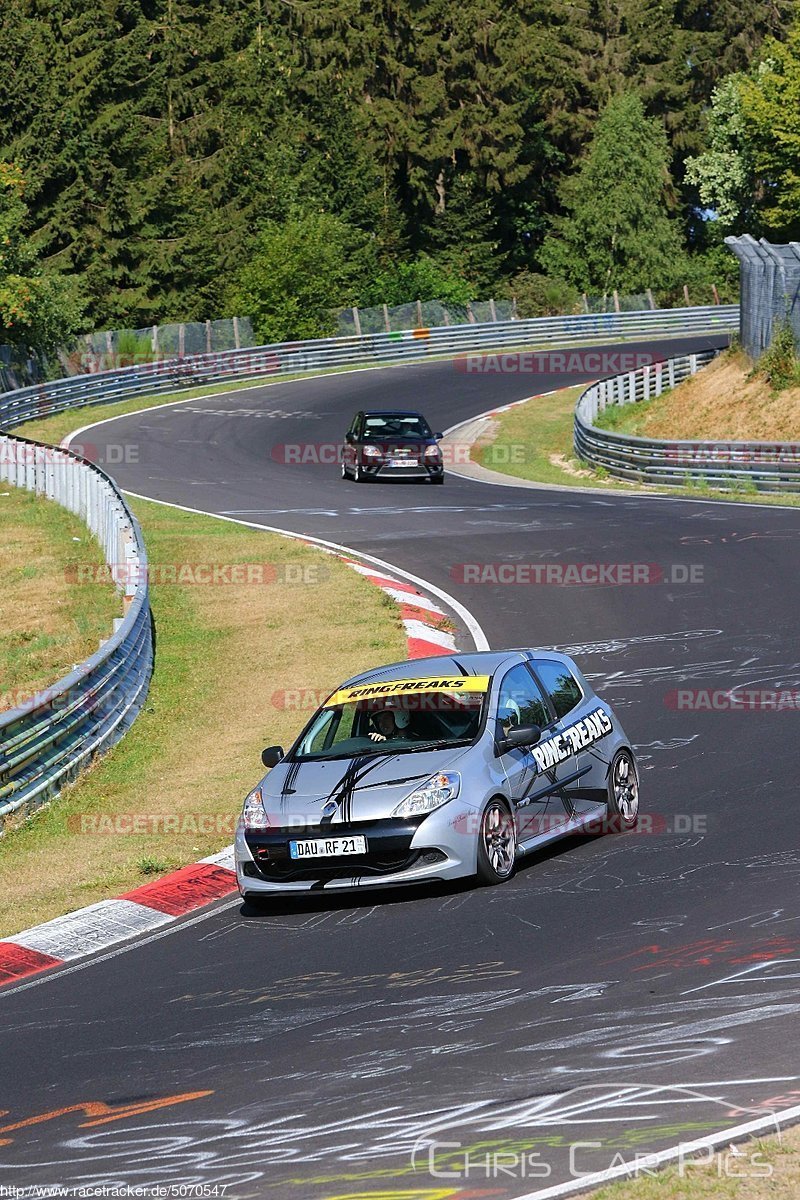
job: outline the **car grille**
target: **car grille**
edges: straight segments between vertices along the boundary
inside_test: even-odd
[[[419,851],[398,850],[362,855],[348,855],[344,861],[340,856],[335,859],[319,858],[311,861],[300,862],[290,859],[287,846],[261,846],[250,848],[260,877],[270,882],[313,881],[373,874],[378,875],[390,874],[404,870],[413,865],[419,857]]]

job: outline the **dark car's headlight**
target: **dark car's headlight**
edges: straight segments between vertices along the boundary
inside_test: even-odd
[[[437,458],[441,457],[441,452],[438,445],[433,445],[425,448],[424,455],[425,458]]]
[[[363,447],[363,455],[366,457],[376,458],[381,456],[381,450],[377,447],[367,445]]]
[[[432,776],[402,800],[391,814],[396,817],[407,817],[428,814],[459,795],[461,779],[460,774],[453,772],[442,772]]]

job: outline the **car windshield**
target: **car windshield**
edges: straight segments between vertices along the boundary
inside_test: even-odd
[[[358,696],[338,692],[315,714],[291,754],[292,760],[343,758],[375,753],[420,751],[447,748],[471,743],[477,737],[480,730],[488,683],[485,677],[461,677],[458,689],[432,688],[421,691],[385,695],[375,694],[376,688],[360,689],[370,694]],[[466,683],[472,690],[461,690],[461,685]]]
[[[378,440],[389,437],[394,438],[425,439],[432,439],[432,432],[426,421],[417,414],[396,414],[386,413],[378,415],[366,414],[363,435],[364,440]]]

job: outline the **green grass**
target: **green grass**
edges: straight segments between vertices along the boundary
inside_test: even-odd
[[[709,1200],[795,1200],[800,1192],[800,1129],[796,1126],[782,1133],[780,1138],[755,1139],[737,1145],[738,1155],[732,1155],[726,1145],[714,1152],[713,1159],[703,1164],[693,1164],[687,1159],[682,1168],[672,1166],[649,1173],[643,1171],[635,1178],[606,1186],[591,1192],[592,1200]]]
[[[483,466],[514,477],[539,482],[567,485],[571,487],[602,486],[602,481],[575,458],[572,443],[575,405],[586,385],[581,385],[545,395],[535,397],[500,414],[489,438],[473,446],[472,459]],[[614,488],[621,485],[613,481]]]
[[[610,405],[595,418],[594,425],[599,428],[623,434],[634,436],[643,436],[644,425],[647,417],[653,406],[669,394],[666,390],[661,396],[625,405]]]
[[[83,522],[55,502],[21,488],[0,485],[0,579],[0,711],[17,706],[26,701],[28,693],[50,686],[98,648],[99,642],[112,634],[114,619],[122,615],[122,599],[112,583],[101,580],[80,581],[79,569],[85,567],[102,567],[104,561],[100,547]]]

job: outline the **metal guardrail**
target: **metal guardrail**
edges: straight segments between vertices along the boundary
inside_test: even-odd
[[[664,485],[681,486],[696,480],[731,490],[754,487],[760,491],[800,492],[800,443],[679,441],[655,440],[612,432],[594,425],[597,415],[611,405],[624,405],[649,399],[676,385],[712,360],[716,352],[708,351],[671,360],[597,382],[583,392],[576,406],[574,424],[574,445],[578,457],[618,478]]]
[[[98,753],[111,747],[127,730],[144,702],[152,670],[154,649],[147,576],[147,557],[139,526],[112,480],[101,470],[70,451],[45,446],[20,438],[0,434],[0,480],[48,496],[82,519],[98,539],[114,579],[122,579],[124,616],[115,623],[116,629],[95,654],[54,685],[34,694],[27,702],[0,714],[0,824],[13,813],[29,813],[47,801]]]
[[[568,346],[615,339],[703,334],[726,334],[738,329],[739,306],[730,305],[619,313],[592,314],[459,326],[454,326],[280,344],[144,363],[111,371],[73,377],[0,394],[0,428],[10,429],[30,419],[37,419],[73,408],[220,382],[292,374],[351,365],[387,364],[513,346]]]

